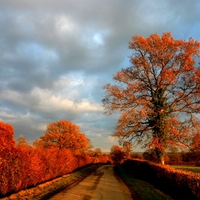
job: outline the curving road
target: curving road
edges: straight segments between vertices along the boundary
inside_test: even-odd
[[[132,198],[129,190],[123,182],[116,176],[115,175],[112,165],[105,165],[100,167],[93,173],[78,184],[75,186],[71,188],[66,188],[66,189],[50,198],[48,199],[51,200],[131,200]]]

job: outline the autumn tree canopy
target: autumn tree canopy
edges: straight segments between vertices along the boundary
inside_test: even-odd
[[[14,129],[12,125],[4,123],[5,122],[0,121],[0,154],[3,149],[8,149],[13,148],[15,144],[14,135]]]
[[[163,157],[164,152],[171,146],[175,146],[182,147],[187,145],[189,137],[197,133],[199,128],[197,115],[200,111],[200,68],[197,62],[200,56],[200,42],[191,38],[187,41],[183,40],[175,40],[171,33],[164,33],[161,37],[157,34],[153,34],[146,38],[137,35],[132,37],[132,41],[129,44],[129,48],[134,51],[130,58],[131,66],[123,69],[114,75],[115,85],[108,84],[104,86],[106,93],[103,103],[107,114],[111,114],[115,111],[119,111],[121,115],[118,121],[114,135],[121,141],[127,140],[135,142],[146,148],[154,148],[159,157]]]
[[[44,135],[39,138],[34,144],[35,146],[39,146],[49,148],[68,149],[75,151],[83,152],[87,149],[91,142],[86,138],[85,134],[80,132],[80,127],[67,120],[61,120],[56,122],[47,125],[47,129]]]

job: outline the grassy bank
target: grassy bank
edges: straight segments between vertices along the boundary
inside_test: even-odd
[[[95,171],[100,165],[91,165],[93,166],[86,167],[82,169],[72,173],[55,179],[51,181],[46,182],[35,187],[29,189],[23,190],[17,193],[1,199],[2,200],[45,200],[49,197],[65,188],[70,186],[79,182]]]
[[[133,197],[137,198],[139,200],[173,200],[172,198],[166,195],[157,189],[152,185],[146,182],[139,179],[134,178],[133,176],[126,172],[122,166],[118,165],[117,167],[116,165],[116,171],[121,177],[130,189],[132,193]]]
[[[188,166],[174,165],[175,166],[172,165],[171,167],[175,168],[175,169],[187,171],[191,172],[198,173],[200,174],[200,167],[194,166]]]

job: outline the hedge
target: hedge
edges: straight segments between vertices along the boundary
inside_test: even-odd
[[[200,198],[200,174],[189,172],[182,171],[171,168],[173,167],[168,166],[164,166],[159,164],[155,164],[151,162],[143,160],[131,159],[133,160],[128,160],[126,161],[122,164],[125,169],[132,175],[137,178],[141,179],[150,183],[165,193],[169,195],[173,198],[179,200],[179,199],[190,200],[199,200]]]

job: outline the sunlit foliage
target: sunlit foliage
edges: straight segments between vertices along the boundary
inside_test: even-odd
[[[82,153],[91,145],[89,140],[86,138],[85,134],[80,132],[80,128],[78,126],[67,120],[59,120],[59,121],[52,123],[48,124],[47,129],[44,135],[39,138],[34,144],[36,146],[47,148],[69,149],[77,153]]]
[[[92,147],[91,141],[84,134],[80,132],[79,127],[69,121],[58,121],[47,126],[47,130],[44,136],[35,142],[33,147],[30,145],[22,135],[15,142],[14,137],[14,130],[12,126],[3,122],[0,122],[0,192],[0,198],[8,194],[14,193],[18,191],[53,179],[72,172],[78,168],[94,163],[105,163],[109,161],[109,158],[101,153],[95,155],[96,160],[89,152]],[[101,152],[100,147],[97,151]]]
[[[177,146],[183,148],[188,146],[192,136],[198,132],[199,128],[199,120],[195,115],[200,112],[200,68],[196,62],[200,55],[200,42],[196,41],[191,38],[187,41],[183,40],[175,40],[170,33],[164,33],[161,37],[157,34],[153,34],[146,38],[139,36],[133,36],[132,40],[129,44],[129,48],[134,51],[130,58],[131,66],[123,69],[114,75],[115,85],[108,84],[104,86],[106,93],[103,103],[107,114],[111,114],[115,111],[119,111],[121,115],[118,121],[114,135],[122,141],[126,140],[135,142],[145,148],[154,148],[161,159],[167,149],[173,146]]]

